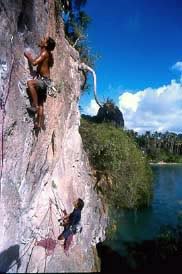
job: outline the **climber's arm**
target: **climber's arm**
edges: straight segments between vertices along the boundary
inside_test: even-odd
[[[24,55],[33,66],[35,66],[43,62],[46,58],[47,57],[46,52],[41,53],[39,56],[34,59],[30,53],[26,53],[25,51]]]
[[[69,222],[69,216],[71,215],[67,214],[66,214],[63,219],[63,222],[66,224],[70,223]]]

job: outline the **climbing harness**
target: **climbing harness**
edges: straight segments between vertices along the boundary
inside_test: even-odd
[[[52,97],[56,98],[57,97],[57,93],[58,93],[56,88],[55,87],[54,82],[50,79],[48,80],[50,81],[46,83],[47,87],[47,94]]]

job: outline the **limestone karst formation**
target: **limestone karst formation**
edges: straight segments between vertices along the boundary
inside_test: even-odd
[[[64,36],[63,23],[56,16],[54,0],[0,0],[0,105],[0,166],[1,170],[0,177],[1,182],[0,227],[1,234],[0,241],[0,272],[88,272],[97,270],[96,265],[96,243],[103,240],[106,223],[106,218],[101,201],[93,189],[92,177],[90,175],[90,167],[82,145],[82,141],[78,131],[80,120],[80,115],[78,107],[78,102],[80,95],[81,80],[79,68],[79,56],[77,51],[69,45]],[[29,103],[26,91],[26,81],[32,77],[30,68],[23,54],[28,47],[34,54],[38,53],[37,41],[46,34],[54,38],[57,44],[54,54],[55,62],[51,72],[51,76],[58,92],[56,98],[48,96],[45,106],[45,127],[37,135],[33,128],[34,118],[25,110]],[[54,204],[52,204],[52,220],[50,225],[49,216],[45,214],[49,209],[51,200],[55,201],[52,188],[53,182],[62,204],[69,213],[73,208],[73,200],[80,197],[84,200],[85,204],[82,216],[82,223],[83,229],[81,234],[75,236],[74,244],[68,257],[64,254],[63,249],[57,241],[53,253],[45,255],[45,249],[35,244],[36,239],[40,240],[46,237],[50,232],[55,235],[55,240],[61,231],[57,221],[59,214]]]

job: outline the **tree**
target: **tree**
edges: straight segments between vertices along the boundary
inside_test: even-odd
[[[87,41],[87,36],[86,31],[91,21],[91,19],[82,8],[83,8],[87,1],[85,0],[56,0],[56,2],[61,3],[62,19],[63,17],[65,34],[66,38],[73,47],[79,52],[80,56],[80,61],[85,64],[92,68],[93,68],[95,62],[98,58],[98,54],[93,54],[92,55],[91,50],[88,46]],[[88,72],[87,70],[82,73],[83,83],[81,87],[82,91],[86,90],[89,86],[88,81]]]
[[[124,121],[122,112],[119,109],[115,104],[113,100],[108,98],[107,97],[107,101],[100,107],[96,117],[96,120],[99,122],[109,122],[118,127],[124,128]]]

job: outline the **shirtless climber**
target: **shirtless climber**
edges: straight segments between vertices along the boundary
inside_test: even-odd
[[[31,107],[27,108],[29,112],[35,113],[33,114],[37,113],[37,120],[35,124],[35,128],[40,128],[42,123],[43,115],[43,104],[46,100],[46,95],[47,87],[50,86],[51,82],[50,77],[50,69],[53,65],[54,62],[52,53],[50,52],[54,50],[56,44],[54,40],[50,37],[43,37],[39,43],[38,45],[40,48],[40,54],[34,59],[30,53],[25,52],[24,55],[33,66],[37,66],[37,74],[36,78],[27,82],[28,90],[28,94],[30,97],[31,103]]]

